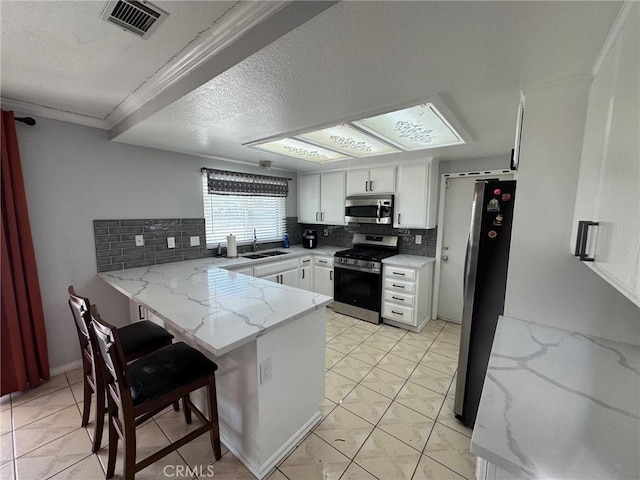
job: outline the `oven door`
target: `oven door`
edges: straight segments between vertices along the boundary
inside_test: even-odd
[[[334,297],[335,301],[374,312],[380,312],[381,304],[381,295],[382,279],[381,274],[355,270],[334,265]]]

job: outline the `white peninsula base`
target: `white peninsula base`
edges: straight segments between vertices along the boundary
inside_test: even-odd
[[[321,419],[319,407],[324,398],[324,365],[325,307],[321,307],[302,317],[281,326],[221,356],[215,356],[166,322],[152,314],[147,314],[150,320],[163,326],[175,336],[174,342],[182,341],[198,349],[217,363],[216,382],[221,441],[259,479],[265,478],[282,459],[292,451]],[[203,389],[192,394],[192,399],[198,407],[207,412]]]

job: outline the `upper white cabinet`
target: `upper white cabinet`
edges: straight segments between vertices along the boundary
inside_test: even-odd
[[[396,167],[382,167],[367,169],[348,170],[347,174],[347,195],[354,195],[374,193],[394,193],[396,189]]]
[[[640,57],[637,52],[640,41],[640,3],[630,2],[617,36],[602,59],[590,90],[576,203],[571,249],[598,274],[640,307],[640,144],[638,138],[640,127]]]
[[[435,191],[431,187],[431,166],[428,162],[419,164],[399,165],[398,172],[397,192],[395,196],[394,215],[394,228],[433,228],[435,221],[433,211],[435,210],[432,198]]]
[[[300,223],[317,223],[338,225],[345,223],[345,171],[318,174],[300,175],[298,179],[299,219]]]

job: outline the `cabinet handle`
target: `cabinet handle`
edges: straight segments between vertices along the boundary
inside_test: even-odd
[[[404,301],[404,299],[400,297],[392,296],[391,298],[396,300],[403,301]]]
[[[306,259],[301,261],[304,263],[306,263],[310,262],[310,259]]]
[[[401,312],[397,312],[393,310],[390,311],[394,314],[396,314],[401,316],[404,314]]]
[[[320,215],[320,220],[323,221],[324,221],[324,214],[325,216],[324,212],[321,212]]]
[[[398,217],[398,225],[402,224],[401,223],[401,215],[399,212]]]
[[[598,222],[586,221],[579,221],[575,252],[574,253],[575,256],[579,256],[580,261],[592,262],[596,259],[593,257],[589,257],[586,251],[587,247],[589,226],[597,226],[600,224]]]
[[[139,314],[139,320],[144,320],[145,317],[144,316],[142,304],[138,306]]]
[[[391,272],[395,275],[398,275],[405,276],[405,273],[397,272],[393,271],[395,272]]]
[[[366,181],[365,182],[365,191],[368,191],[368,183],[370,182]]]
[[[327,264],[329,262],[325,260],[318,260],[318,264],[319,263]]]
[[[319,221],[319,212],[316,212],[316,221]]]
[[[333,273],[332,269],[329,273],[329,277],[332,282],[333,280]]]
[[[400,288],[404,289],[406,287],[402,285],[392,284],[393,287]]]
[[[303,268],[302,270],[302,279],[306,278],[305,277],[305,272]]]
[[[373,181],[370,181],[369,184],[369,191],[371,191],[372,193],[373,189]]]

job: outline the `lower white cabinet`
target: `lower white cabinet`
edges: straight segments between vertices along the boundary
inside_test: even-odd
[[[300,288],[309,291],[313,291],[313,279],[312,260],[312,256],[306,256],[301,258],[300,263]]]
[[[313,284],[314,292],[333,297],[334,293],[333,261],[333,257],[329,256],[315,256],[313,268]]]
[[[299,288],[300,287],[299,268],[299,258],[289,260],[270,262],[266,264],[256,265],[253,269],[256,277],[282,284]]]
[[[432,282],[433,278],[433,261],[421,267],[412,267],[383,264],[383,283],[382,316],[385,323],[419,332],[430,319]]]

